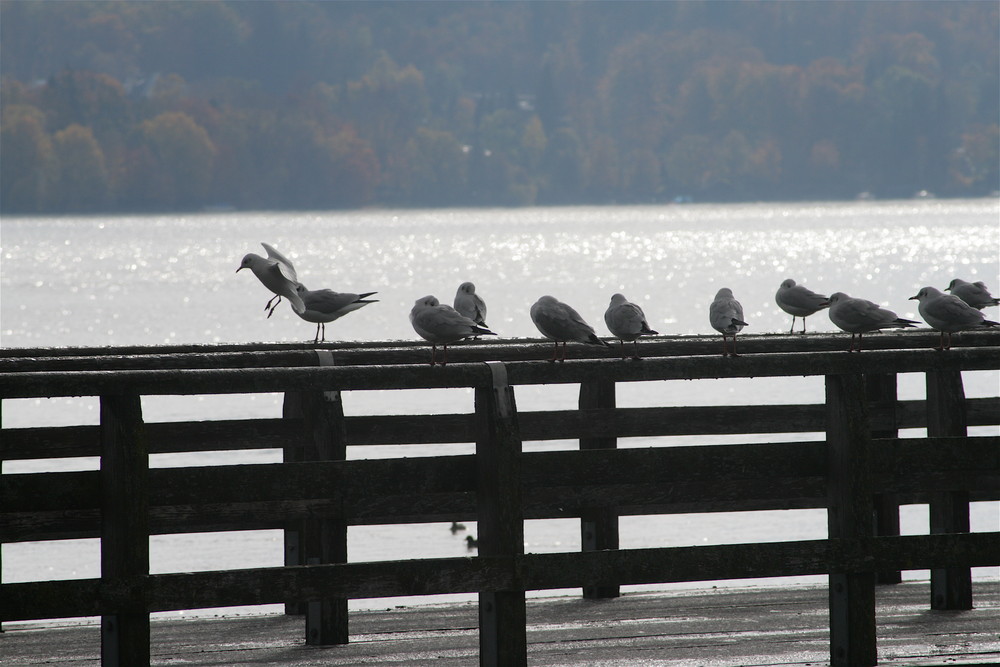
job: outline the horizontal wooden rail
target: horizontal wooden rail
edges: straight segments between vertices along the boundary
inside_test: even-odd
[[[305,367],[250,369],[201,369],[0,373],[0,398],[30,398],[64,396],[90,396],[121,392],[143,395],[179,395],[257,393],[315,390],[354,390],[464,388],[488,385],[490,378],[485,364],[455,363],[446,366],[412,365]],[[891,350],[854,354],[827,352],[784,354],[748,354],[738,357],[662,357],[626,362],[617,359],[575,360],[557,364],[535,361],[505,363],[511,385],[574,383],[602,380],[615,382],[852,374],[880,374],[943,371],[995,370],[1000,347],[974,348],[954,348],[946,353],[929,350]]]
[[[518,412],[524,441],[575,439],[583,437],[633,437],[821,432],[824,428],[824,407],[820,404],[801,405],[769,405],[630,408]],[[300,424],[290,419],[257,419],[186,422],[146,423],[150,454],[285,448],[306,445]],[[348,446],[409,445],[468,443],[474,441],[473,414],[345,416],[345,439]],[[93,426],[5,428],[0,449],[0,460],[15,460],[99,456],[99,426]],[[872,428],[926,428],[925,401],[898,401],[890,414],[890,409],[872,410]],[[1000,398],[966,399],[968,426],[997,425],[1000,420]]]
[[[148,612],[275,603],[292,598],[315,599],[330,595],[357,599],[395,596],[405,591],[410,595],[467,593],[490,588],[536,590],[578,587],[594,582],[624,585],[824,574],[832,569],[927,569],[945,565],[988,566],[1000,561],[1000,532],[948,535],[877,537],[864,547],[836,540],[656,548],[574,553],[528,554],[507,557],[448,558],[251,569],[220,572],[151,575],[115,586],[93,579],[4,584],[0,586],[5,602],[0,611],[0,621],[101,615],[113,612],[126,600],[138,599]]]
[[[150,529],[153,534],[229,529],[278,528],[294,517],[334,516],[350,524],[415,523],[475,518],[475,465],[473,455],[458,456],[154,469],[149,471]],[[576,517],[594,506],[614,506],[620,515],[826,507],[826,444],[821,442],[679,447],[524,453],[524,513],[526,518]],[[935,491],[964,489],[983,499],[1000,499],[1000,437],[878,440],[872,467],[877,488],[920,499]],[[99,519],[99,472],[78,472],[5,475],[0,486],[0,506],[4,507],[0,541],[10,542],[96,535]]]
[[[316,350],[333,352],[337,366],[348,365],[424,364],[429,360],[427,344],[421,341],[368,341],[312,344],[280,343],[74,348],[42,348],[0,349],[0,371],[109,370],[187,368],[228,368],[302,366],[316,365]],[[456,362],[545,360],[551,356],[551,343],[535,338],[491,339],[463,342],[452,346],[450,357]],[[741,336],[741,349],[745,354],[841,351],[847,348],[845,334],[810,333],[806,335],[756,334]],[[664,336],[643,337],[641,345],[645,357],[719,355],[718,336]],[[938,343],[938,333],[926,330],[910,330],[903,332],[887,332],[865,339],[866,350],[931,348]],[[998,346],[999,331],[983,330],[962,333],[956,343],[962,347]],[[571,346],[568,353],[572,359],[596,359],[621,357],[617,350],[585,346]]]

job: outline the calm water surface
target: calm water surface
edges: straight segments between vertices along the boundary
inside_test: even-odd
[[[459,283],[472,279],[489,305],[488,323],[503,337],[538,336],[527,313],[535,298],[547,293],[570,303],[604,335],[603,314],[611,294],[619,291],[643,306],[653,328],[667,334],[711,334],[706,309],[719,287],[730,287],[744,306],[749,333],[788,331],[789,320],[772,299],[780,281],[789,276],[819,292],[841,291],[884,304],[904,317],[919,319],[912,297],[924,284],[944,288],[953,277],[982,281],[1000,291],[1000,203],[991,199],[838,203],[288,213],[270,212],[153,216],[4,218],[0,227],[0,346],[14,347],[312,340],[314,328],[283,305],[267,320],[262,309],[270,295],[248,271],[234,273],[245,252],[263,253],[259,241],[270,242],[294,261],[301,281],[311,288],[378,292],[379,302],[327,326],[328,340],[416,339],[407,319],[414,300],[430,293],[450,304]],[[823,538],[826,533],[824,512],[791,511],[700,516],[622,518],[622,547],[634,547]],[[813,377],[619,385],[620,406],[822,402],[822,381]],[[271,530],[238,534],[155,537],[150,541],[153,572],[278,565],[281,561],[281,535]],[[467,555],[463,532],[453,536],[443,525],[351,528],[351,560]],[[3,581],[99,576],[97,540],[74,540],[56,543],[8,545],[3,548]],[[148,421],[280,416],[280,395],[218,397],[155,397],[143,400]],[[350,414],[472,411],[472,395],[466,390],[425,392],[354,392],[344,396]],[[97,399],[3,401],[4,427],[97,423]],[[527,551],[579,550],[577,521],[530,521],[526,528]],[[574,407],[575,387],[518,387],[518,404],[524,410]],[[265,450],[239,455],[153,456],[153,466],[279,461],[277,452]],[[95,460],[4,463],[5,473],[96,468]],[[998,373],[967,373],[968,396],[997,395]],[[1000,518],[997,502],[975,504],[974,530],[995,530]],[[927,531],[926,507],[904,510],[904,533]],[[638,438],[621,444],[635,446],[705,443],[705,438]],[[923,398],[922,378],[903,376],[899,390],[902,398]],[[467,446],[406,449],[406,455],[470,452]],[[356,448],[353,457],[399,455],[399,449]],[[808,319],[809,330],[835,331],[825,313]],[[571,447],[573,443],[526,444],[527,449]],[[809,434],[794,434],[771,440],[813,439]],[[976,574],[997,577],[996,567]]]

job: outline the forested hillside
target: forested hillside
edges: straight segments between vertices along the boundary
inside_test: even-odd
[[[1000,2],[235,2],[195,1],[113,2],[5,0],[0,5],[0,56],[2,113],[0,203],[4,212],[188,210],[224,205],[243,209],[653,202],[688,197],[701,201],[822,198],[905,197],[925,188],[941,196],[976,196],[1000,189]]]

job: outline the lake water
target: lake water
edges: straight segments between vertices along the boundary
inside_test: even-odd
[[[377,291],[378,302],[327,326],[327,340],[415,340],[407,315],[415,300],[430,293],[449,304],[460,282],[472,280],[489,305],[489,325],[503,337],[538,336],[527,313],[536,297],[549,293],[573,305],[603,335],[603,316],[611,294],[621,292],[644,308],[652,327],[665,334],[710,334],[707,307],[719,287],[730,287],[744,307],[748,333],[787,331],[791,319],[773,303],[778,284],[788,276],[824,294],[840,291],[884,304],[904,317],[919,319],[912,296],[925,284],[943,288],[955,277],[982,281],[1000,291],[1000,202],[985,199],[885,202],[537,208],[530,209],[242,213],[97,217],[5,217],[0,225],[0,346],[14,347],[312,340],[315,328],[282,304],[269,320],[262,309],[270,295],[248,271],[235,273],[242,256],[268,242],[291,258],[306,286],[341,291]],[[621,518],[622,548],[825,538],[825,511],[809,511]],[[822,402],[821,378],[619,384],[619,406]],[[151,572],[280,565],[283,541],[278,531],[152,537]],[[4,545],[2,577],[4,582],[99,577],[98,540]],[[468,555],[462,534],[438,525],[350,528],[351,561]],[[148,421],[280,416],[280,395],[150,398],[142,402]],[[428,392],[352,392],[344,395],[348,414],[472,411],[471,391],[444,390]],[[3,426],[97,424],[97,399],[4,400]],[[527,552],[579,550],[578,521],[527,521]],[[152,456],[156,466],[275,462],[281,454],[265,449],[248,453]],[[576,387],[518,387],[520,409],[562,409],[576,406]],[[96,459],[4,463],[4,473],[97,468]],[[1000,374],[966,373],[966,392],[969,397],[997,395]],[[622,447],[754,440],[745,438],[636,438],[622,441]],[[1000,503],[975,503],[973,530],[997,530]],[[927,508],[918,506],[903,510],[903,533],[927,533]],[[922,377],[902,376],[900,398],[923,398]],[[469,445],[405,449],[405,455],[470,452]],[[399,448],[354,448],[351,457],[399,455]],[[810,331],[835,331],[825,313],[808,319]],[[815,439],[815,433],[756,437],[784,441]],[[568,443],[526,443],[526,449],[575,446]],[[401,601],[374,600],[351,605],[381,607]],[[983,568],[975,576],[998,577],[998,568]],[[927,572],[913,572],[907,578],[926,578]]]

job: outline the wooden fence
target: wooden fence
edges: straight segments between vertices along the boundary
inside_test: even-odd
[[[972,607],[971,567],[1000,564],[1000,533],[969,533],[969,501],[1000,499],[1000,436],[968,437],[967,426],[1000,424],[1000,398],[965,399],[961,373],[1000,368],[1000,332],[970,332],[949,352],[932,351],[937,334],[920,332],[872,337],[864,354],[847,354],[843,336],[746,336],[738,358],[722,358],[716,338],[659,338],[642,344],[648,359],[621,361],[610,351],[569,347],[579,358],[557,364],[544,361],[551,348],[537,342],[493,341],[454,347],[448,367],[430,367],[427,347],[405,344],[0,350],[0,398],[99,396],[100,425],[2,430],[2,460],[99,455],[100,471],[2,475],[0,542],[101,537],[101,578],[0,584],[0,621],[83,616],[102,617],[102,665],[148,665],[150,612],[284,602],[289,612],[304,613],[307,644],[348,642],[348,599],[476,592],[480,607],[480,665],[526,665],[525,590],[583,587],[586,597],[615,597],[621,585],[823,574],[830,576],[831,663],[838,665],[875,665],[875,583],[899,581],[899,570],[931,569],[931,608],[963,609]],[[619,549],[618,516],[826,507],[829,539],[674,548]],[[620,382],[825,375],[824,404],[616,408],[615,387]],[[149,575],[148,535],[267,528],[286,531],[286,567]],[[347,563],[347,525],[478,520],[479,557]],[[144,423],[140,396],[253,393],[284,392],[283,418],[175,423]],[[474,387],[472,414],[344,416],[341,391]],[[825,432],[824,441],[617,449],[620,437]],[[283,463],[149,469],[150,453],[282,448]],[[582,553],[524,554],[524,519],[579,517]],[[375,460],[345,460],[349,445],[475,442],[475,454]],[[579,410],[523,411],[516,408],[515,386],[558,383],[580,384]],[[899,536],[899,504],[929,503],[931,535]],[[898,373],[925,374],[927,400],[897,400]],[[579,451],[522,452],[522,441],[579,439]],[[928,437],[900,439],[898,429],[925,427]]]

